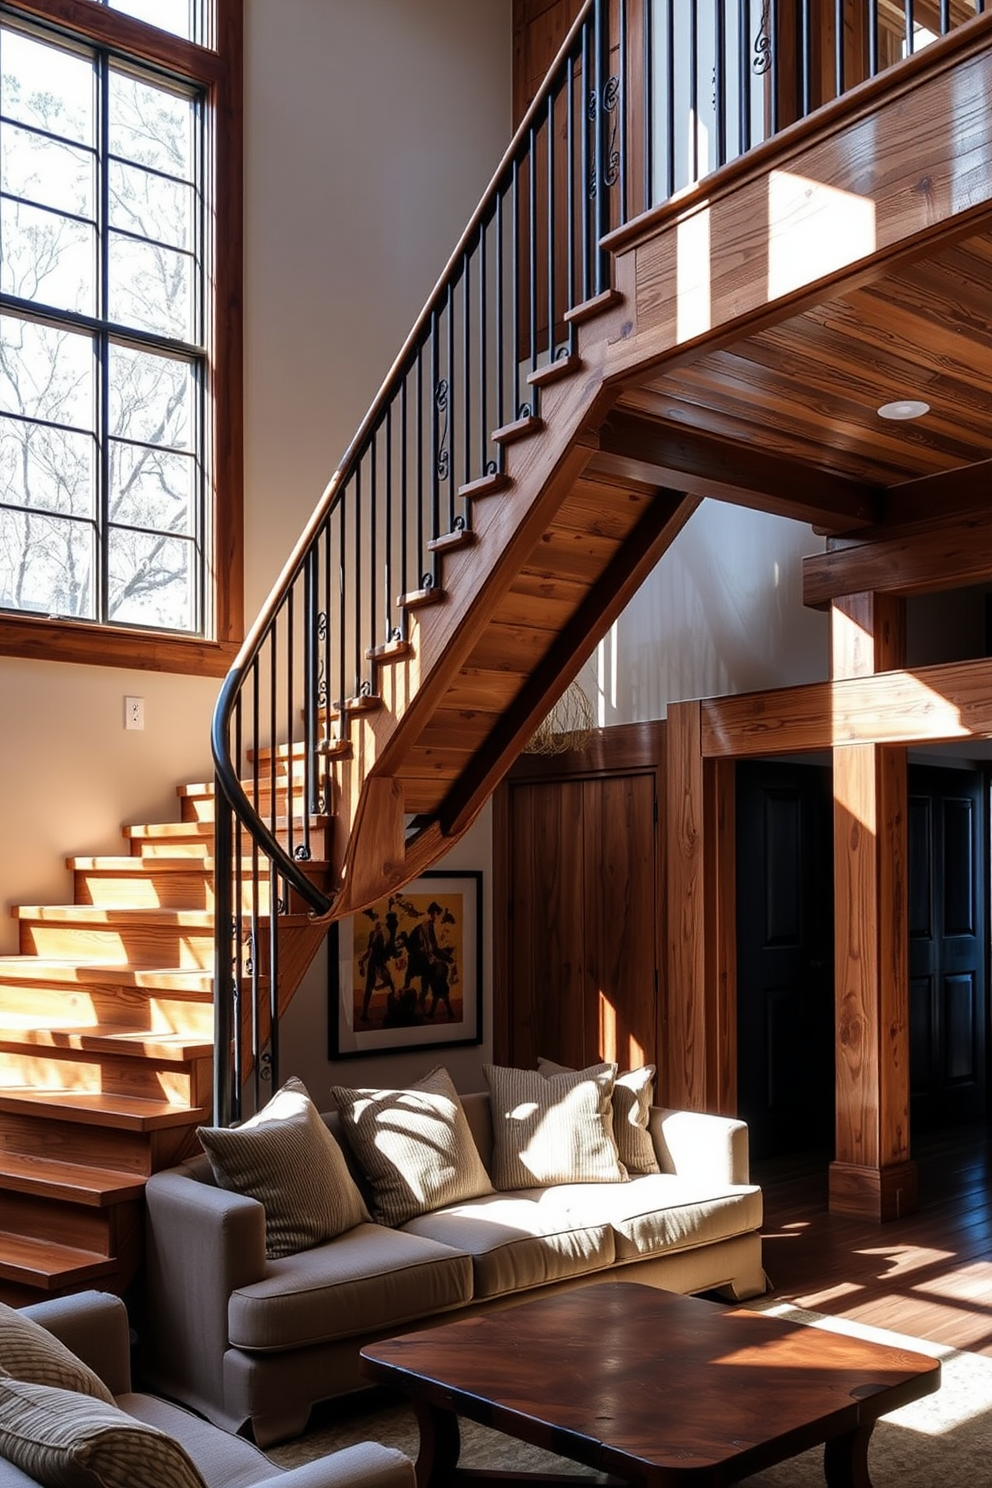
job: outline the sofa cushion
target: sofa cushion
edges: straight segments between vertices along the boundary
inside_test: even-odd
[[[271,1460],[253,1443],[219,1427],[173,1402],[142,1393],[129,1393],[118,1397],[118,1406],[130,1416],[169,1435],[178,1441],[211,1488],[252,1488],[255,1484],[265,1482],[272,1488],[276,1471]],[[160,1488],[170,1488],[169,1483],[163,1483]]]
[[[0,1304],[0,1376],[7,1375],[19,1380],[70,1390],[113,1404],[113,1396],[103,1381],[56,1337],[23,1313],[4,1304]]]
[[[719,1186],[666,1174],[636,1176],[626,1185],[605,1185],[597,1190],[585,1185],[562,1185],[548,1192],[548,1208],[575,1225],[596,1221],[612,1228],[617,1262],[632,1261],[715,1242],[759,1229],[762,1221],[762,1198],[760,1188],[727,1184]]]
[[[588,1274],[610,1266],[615,1258],[614,1237],[609,1223],[596,1216],[592,1205],[581,1218],[573,1218],[555,1204],[551,1189],[528,1188],[522,1191],[495,1194],[414,1219],[404,1227],[404,1233],[425,1237],[467,1252],[472,1257],[474,1298],[481,1300]]]
[[[620,1160],[630,1173],[658,1173],[660,1168],[649,1128],[649,1120],[654,1094],[655,1064],[649,1064],[617,1074],[614,1085],[612,1101],[613,1131]],[[538,1067],[541,1074],[547,1076],[567,1071],[571,1068],[540,1057]]]
[[[472,1299],[472,1265],[468,1255],[426,1238],[371,1223],[358,1226],[328,1244],[269,1264],[264,1279],[235,1288],[228,1302],[228,1336],[233,1347],[251,1351],[279,1351],[393,1328],[427,1315],[464,1304]]]
[[[57,1488],[164,1488],[204,1488],[203,1479],[182,1447],[165,1434],[130,1417],[113,1405],[78,1392],[3,1377],[0,1381],[0,1453],[40,1483]]]
[[[590,1070],[542,1076],[539,1072],[488,1065],[484,1069],[491,1096],[494,1140],[492,1177],[497,1190],[513,1190],[571,1182],[624,1182],[628,1175],[619,1160],[612,1132],[612,1094],[617,1065],[605,1064]]]
[[[353,1089],[334,1086],[332,1093],[339,1109],[346,1137],[371,1187],[375,1219],[396,1227],[417,1215],[493,1191],[491,1181],[479,1155],[453,1082],[443,1066],[438,1066],[407,1089]]]
[[[197,1128],[218,1186],[258,1199],[266,1210],[266,1255],[271,1259],[288,1256],[323,1242],[369,1219],[365,1203],[347,1168],[346,1158],[321,1118],[302,1081],[292,1076],[261,1110],[236,1128]]]

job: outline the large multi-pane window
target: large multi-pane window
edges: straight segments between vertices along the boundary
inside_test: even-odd
[[[218,406],[237,426],[236,401],[218,374],[235,375],[231,350],[241,334],[215,314],[217,190],[217,76],[223,69],[188,65],[214,26],[204,0],[79,0],[59,6],[60,28],[46,27],[44,2],[0,7],[0,642],[13,617],[58,622],[57,637],[76,630],[98,643],[94,628],[130,638],[133,646],[91,659],[141,661],[142,641],[155,640],[155,665],[162,665],[164,638],[232,643],[238,606],[231,594],[231,533],[239,529],[238,515],[222,508],[241,499],[234,468],[218,481],[217,443],[230,450],[230,430],[218,430]],[[177,669],[184,670],[203,652],[177,649]]]

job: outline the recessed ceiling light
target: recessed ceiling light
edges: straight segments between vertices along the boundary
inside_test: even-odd
[[[887,403],[878,408],[877,412],[880,417],[890,420],[905,421],[921,417],[930,411],[930,405],[922,400],[903,399]]]

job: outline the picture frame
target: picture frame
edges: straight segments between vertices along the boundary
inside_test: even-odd
[[[328,987],[329,1059],[338,1060],[423,1049],[475,1045],[482,1043],[482,873],[478,870],[430,870],[367,909],[333,924],[328,937]]]

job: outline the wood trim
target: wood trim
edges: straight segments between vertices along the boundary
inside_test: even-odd
[[[666,797],[667,883],[666,988],[664,1032],[665,1067],[660,1093],[662,1103],[678,1109],[707,1110],[706,941],[706,887],[704,875],[704,793],[700,703],[695,701],[668,705]]]
[[[244,631],[243,383],[243,0],[216,0],[216,34],[213,47],[199,47],[119,12],[84,0],[13,0],[9,12],[44,21],[96,43],[130,54],[206,86],[216,172],[212,187],[215,209],[211,263],[213,277],[211,359],[213,549],[207,638],[200,638],[52,620],[10,613],[0,616],[0,654],[62,662],[118,666],[166,673],[223,676],[234,659]]]
[[[613,774],[664,768],[666,724],[663,720],[596,728],[583,749],[552,756],[521,753],[505,777],[507,783],[532,783],[550,779],[575,778],[609,773]],[[503,793],[498,791],[495,800]]]
[[[950,521],[943,517],[921,525],[914,534],[872,541],[803,558],[803,603],[811,608],[822,608],[835,598],[864,591],[896,595],[911,595],[950,590],[988,581],[992,576],[992,525],[987,510]]]
[[[812,684],[703,701],[701,747],[707,758],[744,758],[778,754],[811,752],[860,743],[912,744],[970,738],[992,738],[992,660],[982,659]]]

